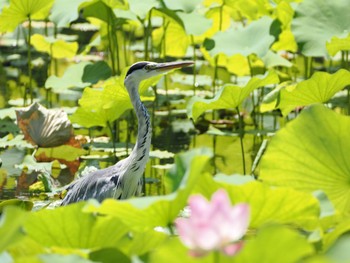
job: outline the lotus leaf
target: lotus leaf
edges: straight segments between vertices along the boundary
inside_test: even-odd
[[[0,32],[10,32],[14,30],[19,24],[25,21],[30,17],[32,19],[43,19],[47,17],[54,0],[19,0],[17,1],[11,1],[9,7],[4,7],[0,15]]]
[[[225,109],[234,108],[240,105],[249,95],[252,91],[260,87],[273,84],[277,84],[279,81],[277,74],[271,71],[266,75],[262,77],[255,77],[251,78],[245,87],[241,87],[234,85],[230,84],[226,84],[216,95],[213,99],[204,99],[196,97],[192,98],[189,103],[188,110],[188,115],[195,120],[204,112],[207,110],[220,109]]]
[[[348,212],[350,201],[348,193],[350,190],[349,185],[350,167],[347,152],[350,147],[350,138],[348,132],[350,128],[350,119],[334,112],[321,105],[314,105],[302,111],[298,118],[276,133],[262,159],[259,178],[268,183],[274,185],[294,187],[296,189],[311,192],[318,190],[324,191],[337,209],[342,212]]]
[[[63,58],[71,58],[75,56],[77,52],[78,48],[78,43],[76,42],[67,42],[61,39],[53,39],[45,37],[39,34],[35,34],[31,36],[31,42],[34,47],[39,51],[48,53],[49,54],[54,58],[60,59]]]
[[[350,6],[348,0],[337,0],[333,1],[321,0],[306,0],[299,4],[295,12],[296,17],[292,20],[292,31],[302,53],[306,56],[327,56],[326,43],[328,41],[333,37],[338,37],[342,38],[348,35],[350,28],[350,16],[348,15],[350,11]]]
[[[280,91],[280,95],[279,102],[277,107],[281,109],[283,114],[286,115],[293,109],[296,107],[310,105],[316,103],[321,103],[326,102],[333,97],[336,93],[344,88],[348,85],[350,85],[350,72],[346,70],[342,69],[335,73],[331,74],[324,72],[316,72],[312,77],[297,84],[295,88],[291,90],[283,89]]]

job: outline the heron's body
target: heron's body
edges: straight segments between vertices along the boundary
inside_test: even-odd
[[[124,82],[129,94],[132,104],[137,116],[138,122],[138,131],[136,143],[130,155],[126,158],[107,168],[93,172],[72,183],[67,189],[67,194],[63,200],[62,205],[66,205],[72,203],[93,198],[101,201],[106,198],[125,199],[141,193],[142,185],[141,178],[148,160],[151,142],[152,133],[150,121],[150,117],[146,108],[140,99],[138,90],[139,84],[143,79],[160,74],[174,68],[191,65],[193,62],[169,63],[160,64],[149,62],[139,62],[131,66],[127,74]]]

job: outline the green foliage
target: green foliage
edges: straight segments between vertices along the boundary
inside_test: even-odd
[[[192,98],[189,104],[188,109],[188,115],[195,120],[206,110],[221,109],[225,109],[234,108],[238,106],[249,96],[252,91],[256,89],[267,85],[276,84],[279,82],[279,78],[275,72],[268,72],[267,76],[259,77],[255,77],[250,79],[246,86],[242,87],[230,84],[225,85],[216,95],[213,99],[204,99],[196,97]]]
[[[33,19],[44,19],[48,16],[49,12],[54,0],[21,0],[19,1],[11,1],[10,6],[3,8],[0,17],[0,32],[12,31],[21,23],[27,20],[28,18]]]
[[[250,262],[349,262],[349,153],[350,108],[349,5],[347,0],[328,1],[324,0],[258,0],[178,0],[48,0],[0,0],[0,135],[0,200],[0,236],[0,262]],[[115,157],[124,158],[135,141],[137,118],[129,111],[132,107],[124,82],[127,66],[139,60],[170,61],[177,59],[195,60],[194,68],[185,68],[168,77],[157,76],[142,82],[138,90],[152,117],[153,141],[151,159],[145,171],[144,196],[121,201],[108,199],[100,204],[93,200],[62,207],[55,207],[61,188],[76,176],[86,173],[93,167],[104,167],[114,164]],[[193,257],[178,237],[174,221],[180,216],[188,216],[187,201],[192,194],[200,194],[209,199],[217,189],[226,189],[232,204],[247,203],[250,209],[249,232],[244,236],[242,250],[233,257],[214,252],[200,258]],[[35,100],[49,108],[62,108],[69,116],[75,134],[63,145],[47,148],[37,147],[27,143],[18,126],[31,129],[34,123],[15,122],[17,106],[25,106]],[[55,126],[52,120],[43,130],[51,132]],[[244,176],[237,174],[243,167],[252,173]],[[40,114],[34,109],[32,119],[37,122]],[[31,200],[13,197],[15,193]],[[35,135],[40,135],[42,130],[38,128]]]
[[[259,20],[253,22],[246,27],[237,29],[231,28],[233,29],[223,32],[219,32],[212,38],[215,42],[215,46],[210,52],[212,56],[219,55],[217,54],[223,53],[229,56],[237,54],[241,54],[245,56],[249,56],[251,54],[255,54],[259,57],[265,56],[274,40],[274,36],[270,35],[270,28],[272,23],[272,19],[268,17],[264,17]]]
[[[348,133],[350,126],[350,121],[348,117],[342,116],[328,109],[321,105],[315,105],[302,112],[298,118],[279,131],[273,139],[266,153],[263,157],[261,165],[261,169],[259,178],[271,184],[287,186],[310,192],[317,190],[323,190],[327,195],[337,209],[344,213],[348,213],[349,209],[349,198],[348,193],[349,189],[348,180],[349,182],[350,168],[349,163],[346,159],[344,154],[350,146],[350,139]]]
[[[292,31],[298,44],[301,48],[302,53],[307,56],[327,56],[326,43],[328,41],[333,37],[346,37],[350,28],[350,19],[348,15],[350,8],[347,0],[338,0],[330,2],[328,1],[310,0],[306,0],[299,4],[296,10],[296,18],[293,19],[292,24]]]
[[[350,84],[350,72],[346,70],[341,69],[335,73],[331,74],[324,72],[317,72],[310,78],[306,80],[299,82],[295,87],[289,88],[288,87],[281,90],[279,96],[279,101],[276,106],[281,109],[283,115],[286,115],[295,108],[301,106],[306,106],[317,103],[322,103],[326,102],[332,98],[335,94]]]

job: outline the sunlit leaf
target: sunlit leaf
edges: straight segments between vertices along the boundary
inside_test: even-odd
[[[350,33],[348,36],[344,38],[332,37],[331,40],[326,43],[326,47],[328,52],[331,56],[335,56],[339,51],[349,51],[350,49]]]
[[[347,0],[324,1],[314,0],[306,0],[299,4],[296,10],[296,16],[292,22],[292,31],[300,48],[302,53],[307,56],[327,56],[326,43],[328,41],[334,36],[342,38],[348,35],[350,28],[350,19],[349,15],[350,10],[350,6]]]
[[[255,54],[259,57],[265,56],[274,40],[274,36],[270,35],[270,28],[273,20],[269,17],[264,17],[260,19],[251,23],[247,26],[238,29],[232,28],[224,32],[219,32],[212,37],[215,42],[215,47],[209,52],[213,56],[222,53],[226,54],[227,56],[231,56],[237,54],[241,54],[247,56],[251,54]]]
[[[9,7],[4,7],[0,15],[0,32],[12,31],[21,23],[27,20],[29,16],[32,19],[42,19],[46,18],[52,5],[55,0],[18,0],[16,1],[11,1]]]
[[[150,253],[148,261],[150,263],[156,263],[160,262],[175,263],[181,262],[192,263],[210,263],[215,262],[215,257],[213,252],[207,256],[199,258],[189,255],[189,250],[181,242],[178,237],[175,237],[167,240],[155,250]],[[232,263],[232,258],[222,256],[219,262],[222,263],[230,262],[230,259]]]
[[[145,230],[152,229],[157,226],[169,226],[178,215],[181,209],[186,205],[188,197],[192,189],[199,179],[201,175],[208,172],[205,169],[207,163],[211,157],[211,152],[205,151],[200,154],[195,151],[188,153],[193,155],[189,165],[186,170],[180,170],[184,174],[182,182],[177,191],[165,196],[159,196],[136,198],[124,201],[118,201],[111,199],[107,199],[98,207],[90,207],[91,211],[113,216],[117,218],[130,228],[137,230]]]
[[[21,230],[21,226],[25,220],[27,216],[27,213],[23,212],[23,210],[19,208],[11,206],[7,206],[4,210],[1,216],[0,221],[0,237],[1,235],[0,244],[0,251],[4,250],[9,246],[20,240],[24,235],[23,236],[23,231]]]
[[[165,24],[167,25],[156,29],[152,31],[152,37],[154,46],[158,46],[162,55],[163,56],[184,57],[186,53],[188,47],[190,43],[189,38],[184,29],[183,26],[178,23],[172,20]]]
[[[286,51],[295,52],[298,50],[297,44],[294,37],[293,33],[289,30],[284,30],[279,35],[279,39],[272,45],[271,49],[277,51],[282,50]]]
[[[128,255],[132,256],[133,255],[143,255],[150,251],[154,250],[156,248],[164,242],[169,236],[170,235],[154,230],[155,229],[150,229],[150,230],[139,232],[134,232],[133,235],[134,233],[133,239],[130,240],[130,239],[123,243],[122,251]]]
[[[45,52],[49,54],[54,58],[60,59],[63,58],[71,58],[75,56],[77,52],[78,48],[78,43],[76,42],[67,42],[61,39],[55,39],[43,36],[39,34],[35,34],[31,36],[31,42],[35,49],[39,50],[37,51]]]
[[[279,78],[275,72],[269,72],[266,76],[260,77],[255,77],[251,78],[245,87],[242,87],[230,84],[226,84],[216,95],[213,99],[204,99],[196,97],[192,98],[188,105],[188,115],[195,120],[204,112],[207,110],[220,109],[225,109],[234,108],[240,105],[249,95],[252,91],[260,87],[268,85],[275,84],[279,82]]]
[[[289,188],[278,188],[274,189],[263,183],[249,180],[247,183],[237,183],[237,181],[231,181],[224,177],[213,178],[204,174],[196,185],[195,192],[200,193],[208,198],[216,191],[221,188],[225,189],[228,193],[233,203],[245,203],[249,204],[251,211],[251,216],[250,227],[257,228],[269,223],[292,224],[308,230],[313,230],[318,227],[318,218],[320,211],[319,204],[316,198],[310,194],[302,192]]]
[[[79,7],[81,3],[88,1],[86,0],[77,0],[73,1],[69,0],[56,0],[53,5],[52,8],[50,16],[49,15],[50,21],[54,22],[57,26],[58,27],[64,27],[68,25],[71,22],[77,19],[79,15],[78,8]]]
[[[118,241],[127,233],[128,229],[120,220],[110,217],[100,217],[96,215],[81,211],[86,203],[79,203],[73,205],[57,208],[53,210],[41,210],[30,215],[27,219],[24,225],[24,229],[29,237],[46,247],[79,248],[92,249],[96,249],[104,247],[110,247],[115,246]]]
[[[211,26],[212,25],[212,21],[211,21],[201,14],[197,12],[193,12],[191,13],[178,13],[178,15],[183,21],[186,33],[189,35],[193,35],[195,36],[204,34]],[[193,21],[197,21],[194,24]],[[186,0],[186,2],[190,2],[188,1]]]
[[[327,250],[333,246],[335,242],[339,239],[340,236],[350,231],[350,218],[348,218],[344,220],[333,229],[330,232],[326,233],[323,239],[324,250],[326,251]]]
[[[350,201],[348,194],[350,190],[348,182],[350,175],[350,163],[347,158],[347,152],[350,147],[350,139],[349,135],[350,123],[349,117],[342,116],[328,109],[321,105],[315,105],[303,111],[298,118],[276,133],[261,161],[260,178],[266,182],[275,185],[293,187],[300,190],[311,192],[317,190],[321,190],[325,192],[336,208],[342,212],[348,212]]]
[[[213,21],[212,27],[208,29],[208,30],[205,34],[206,37],[211,37],[220,31],[225,31],[230,27],[231,23],[231,12],[232,10],[225,5],[223,7],[217,6],[211,8],[206,12],[205,16]]]
[[[156,8],[159,6],[159,2],[156,0],[145,0],[141,1],[137,0],[128,0],[130,10],[135,14],[142,19],[145,19],[148,13],[152,8]]]
[[[61,89],[62,90],[63,90],[76,87],[81,88],[85,87],[90,85],[90,83],[85,83],[82,81],[82,77],[84,72],[85,65],[86,66],[92,63],[88,62],[80,62],[80,63],[69,66],[64,73],[62,77],[58,77],[53,75],[48,78],[45,83],[45,87],[48,89],[52,89],[54,93],[59,93]]]
[[[310,105],[316,103],[321,103],[326,102],[334,96],[337,92],[341,90],[348,85],[350,85],[350,72],[341,68],[340,70],[333,74],[331,74],[324,72],[317,72],[313,74],[311,78],[303,81],[297,84],[295,88],[290,91],[287,89],[282,89],[280,93],[280,101],[278,105],[284,115],[288,114],[293,108],[300,106],[305,106]]]
[[[305,257],[314,253],[314,249],[312,245],[307,242],[306,238],[296,231],[284,226],[270,225],[259,230],[256,237],[246,241],[242,250],[235,258],[235,262],[281,262],[292,263],[297,262]]]
[[[79,101],[80,106],[74,114],[70,117],[71,121],[79,124],[85,127],[101,126],[106,127],[107,123],[117,119],[127,110],[132,108],[132,105],[130,101],[129,95],[123,84],[123,77],[111,78],[105,82],[102,89],[94,89],[86,88],[81,99]],[[156,84],[162,76],[155,76],[141,82],[139,89],[141,95],[151,86]],[[154,97],[141,96],[141,100],[153,100]]]
[[[60,159],[64,160],[71,161],[77,160],[80,156],[88,153],[88,151],[84,149],[75,147],[70,145],[61,145],[61,146],[50,148],[39,148],[35,153],[36,158],[45,159]]]
[[[13,199],[8,199],[10,200],[5,200],[1,202],[0,203],[0,214],[2,213],[5,208],[6,207],[11,206],[15,206],[20,208],[24,210],[31,211],[33,207],[33,202],[25,200]]]

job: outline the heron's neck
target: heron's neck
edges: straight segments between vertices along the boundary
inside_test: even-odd
[[[149,156],[150,147],[151,143],[152,131],[149,113],[143,103],[141,102],[140,97],[138,90],[139,82],[134,82],[136,83],[132,83],[132,87],[128,89],[129,95],[134,109],[138,120],[138,130],[136,143],[129,157],[133,159],[131,169],[135,170],[143,171],[148,160]]]

